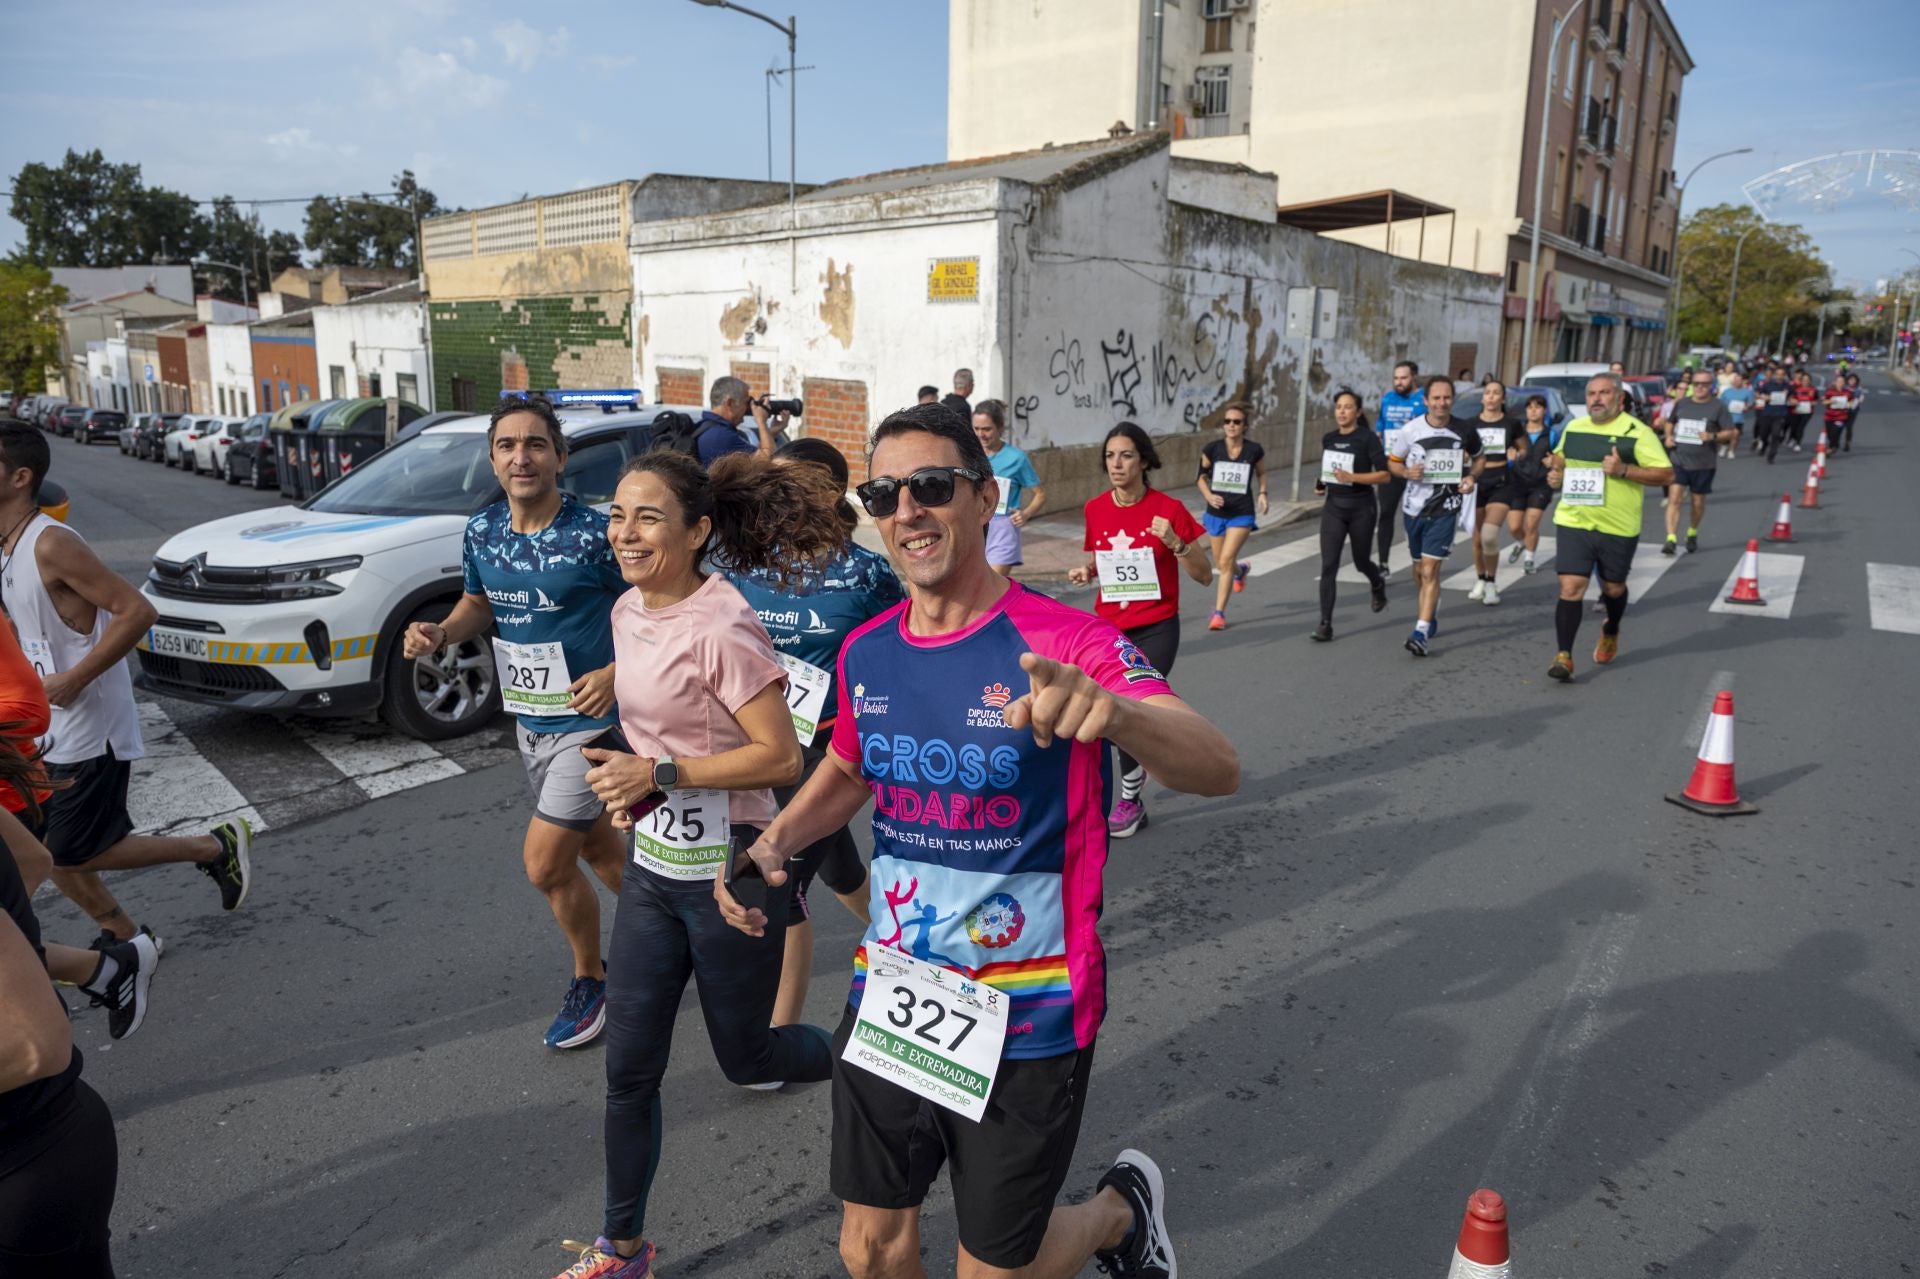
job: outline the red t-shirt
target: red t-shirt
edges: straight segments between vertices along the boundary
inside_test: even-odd
[[[50,721],[50,708],[40,677],[22,650],[10,620],[0,616],[0,725],[7,725],[14,749],[29,756],[36,750],[36,739],[47,732]],[[13,786],[0,783],[0,806],[15,814],[24,812],[27,802]],[[45,802],[50,792],[36,786],[36,800]]]
[[[1179,501],[1150,487],[1139,501],[1123,508],[1115,503],[1112,489],[1088,501],[1084,507],[1085,527],[1083,550],[1094,552],[1152,546],[1161,598],[1108,603],[1102,592],[1095,609],[1098,616],[1126,632],[1177,616],[1180,581],[1183,570],[1173,553],[1150,530],[1155,517],[1167,518],[1180,540],[1189,544],[1204,536],[1204,530]]]

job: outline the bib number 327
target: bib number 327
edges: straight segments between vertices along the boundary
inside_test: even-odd
[[[853,1030],[841,1058],[977,1123],[984,1112],[1004,1049],[1008,1015],[1006,994],[993,987],[887,947],[869,945],[869,973]]]

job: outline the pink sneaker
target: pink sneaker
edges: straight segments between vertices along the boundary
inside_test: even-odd
[[[1239,561],[1236,566],[1232,580],[1232,593],[1240,593],[1244,591],[1247,578],[1250,572],[1251,566],[1250,561]]]
[[[613,1246],[606,1238],[602,1237],[583,1251],[580,1260],[554,1279],[648,1279],[652,1275],[651,1264],[656,1250],[651,1242],[645,1243],[633,1258],[622,1258],[614,1251]]]
[[[1114,806],[1109,818],[1109,834],[1111,838],[1129,838],[1148,823],[1145,806],[1136,800],[1120,799]]]

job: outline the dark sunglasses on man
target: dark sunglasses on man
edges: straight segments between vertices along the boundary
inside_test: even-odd
[[[875,478],[855,487],[855,491],[869,515],[876,519],[891,517],[898,510],[900,489],[906,487],[919,507],[942,507],[953,500],[957,477],[964,477],[978,484],[984,480],[984,476],[968,467],[934,466],[920,469],[901,480],[890,477]]]

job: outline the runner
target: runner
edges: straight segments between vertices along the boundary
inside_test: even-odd
[[[849,542],[844,550],[810,566],[805,574],[786,585],[774,570],[729,571],[728,578],[754,610],[772,640],[776,660],[788,671],[788,699],[795,730],[805,753],[805,771],[799,785],[774,787],[775,799],[784,807],[819,765],[830,741],[838,703],[832,696],[833,675],[841,646],[854,629],[901,601],[905,595],[884,556]],[[781,980],[772,1018],[775,1026],[798,1023],[805,1001],[814,953],[807,891],[816,875],[863,924],[867,922],[867,871],[850,831],[844,826],[792,857],[792,881]],[[776,464],[825,467],[842,495],[834,508],[850,536],[858,518],[844,496],[851,479],[847,463],[840,451],[819,438],[802,438],[776,452]],[[976,406],[975,429],[989,403]],[[770,1090],[779,1082],[753,1086]]]
[[[1841,445],[1841,451],[1850,452],[1854,425],[1863,403],[1864,394],[1860,384],[1860,376],[1856,373],[1849,373],[1846,378],[1849,398],[1849,404],[1843,427],[1844,439]]]
[[[1544,396],[1533,394],[1524,405],[1525,419],[1508,450],[1510,468],[1508,494],[1511,504],[1508,517],[1508,530],[1515,541],[1508,554],[1508,564],[1520,562],[1526,576],[1537,572],[1536,556],[1541,522],[1554,494],[1548,482],[1548,459],[1556,442],[1547,417],[1549,406]]]
[[[1094,819],[1109,795],[1103,737],[1143,761],[1166,786],[1193,794],[1224,795],[1237,789],[1239,763],[1226,737],[1175,697],[1147,657],[1113,626],[991,575],[983,554],[983,525],[993,502],[979,445],[961,421],[923,406],[893,414],[877,428],[863,498],[908,586],[910,601],[856,632],[840,655],[839,712],[830,759],[751,851],[770,882],[787,854],[845,823],[874,798],[873,922],[857,955],[848,1008],[835,1041],[832,1188],[845,1202],[840,1252],[854,1279],[921,1276],[919,1208],[942,1163],[949,1165],[962,1275],[1066,1279],[1095,1258],[1110,1275],[1169,1277],[1177,1272],[1160,1170],[1148,1156],[1124,1150],[1083,1204],[1054,1204],[1072,1164],[1098,1031],[1106,1011],[1105,966],[1097,931],[1107,839]],[[889,1043],[901,1024],[932,1028],[920,1054],[938,1074],[893,1067],[871,1045]],[[768,924],[762,914],[722,903],[731,923],[750,932]]]
[[[1664,426],[1664,442],[1674,469],[1665,512],[1666,538],[1661,554],[1675,556],[1683,499],[1688,499],[1689,517],[1685,545],[1689,554],[1698,550],[1697,534],[1712,487],[1721,444],[1738,438],[1727,404],[1715,396],[1714,376],[1701,369],[1691,374],[1691,395],[1675,404]]]
[[[1426,411],[1395,434],[1387,463],[1392,474],[1406,481],[1401,510],[1405,523],[1413,574],[1418,588],[1416,624],[1404,646],[1415,658],[1428,656],[1430,640],[1437,634],[1437,610],[1440,592],[1440,567],[1450,551],[1465,496],[1473,491],[1482,463],[1480,437],[1472,425],[1452,419],[1453,381],[1436,374],[1426,382]]]
[[[605,972],[602,960],[599,897],[581,862],[616,896],[621,887],[625,848],[587,779],[581,746],[618,744],[610,609],[626,589],[606,538],[607,518],[558,486],[568,456],[564,429],[548,399],[535,396],[501,402],[489,424],[489,461],[505,497],[469,517],[462,546],[463,595],[442,623],[414,622],[403,638],[403,656],[416,660],[496,629],[493,643],[503,706],[517,721],[514,735],[535,802],[521,846],[526,878],[545,898],[572,951],[573,974],[559,1012],[543,1035],[547,1048],[580,1048],[601,1034],[605,1019]]]
[[[1723,445],[1720,451],[1721,458],[1730,459],[1736,458],[1740,437],[1750,424],[1754,393],[1742,374],[1728,366],[1728,379],[1719,392],[1720,399],[1726,404],[1732,420],[1733,435],[1731,441]]]
[[[1268,489],[1262,444],[1248,439],[1249,407],[1238,402],[1227,405],[1223,414],[1221,438],[1204,445],[1197,484],[1208,509],[1201,514],[1202,526],[1213,544],[1215,583],[1215,606],[1208,622],[1211,630],[1226,629],[1225,614],[1230,594],[1243,591],[1250,566],[1237,557],[1255,527],[1255,506],[1261,516],[1269,513]]]
[[[1212,561],[1205,531],[1176,499],[1150,487],[1148,475],[1162,465],[1149,435],[1133,422],[1120,422],[1109,431],[1103,445],[1104,464],[1111,490],[1086,502],[1084,548],[1094,558],[1068,573],[1074,585],[1098,584],[1095,613],[1120,630],[1162,676],[1170,673],[1180,645],[1179,569],[1203,586],[1210,584]],[[1119,793],[1108,819],[1108,834],[1114,838],[1130,838],[1149,821],[1142,797],[1146,776],[1143,765],[1116,743],[1120,779]]]
[[[1394,452],[1396,432],[1425,411],[1424,394],[1414,386],[1418,376],[1418,365],[1410,361],[1402,361],[1393,368],[1392,390],[1382,395],[1379,418],[1375,426],[1381,436],[1384,450],[1389,456]],[[1378,528],[1378,547],[1377,563],[1384,578],[1390,577],[1389,553],[1407,481],[1396,475],[1377,489]]]
[[[1496,579],[1499,563],[1498,536],[1510,513],[1519,503],[1510,484],[1509,450],[1523,432],[1507,408],[1505,386],[1489,376],[1481,389],[1482,407],[1476,419],[1467,424],[1478,432],[1482,465],[1475,487],[1472,551],[1477,580],[1467,598],[1492,607],[1500,603]]]
[[[1759,406],[1759,418],[1753,445],[1755,452],[1764,451],[1768,462],[1772,464],[1786,434],[1793,386],[1786,378],[1777,364],[1770,364],[1763,379],[1755,388],[1755,399]]]
[[[1556,570],[1560,583],[1555,618],[1558,649],[1548,677],[1570,683],[1574,674],[1572,649],[1582,618],[1581,604],[1591,574],[1598,571],[1606,620],[1594,654],[1596,664],[1609,664],[1617,657],[1620,626],[1628,601],[1627,581],[1641,528],[1644,487],[1671,484],[1674,470],[1655,432],[1623,410],[1625,392],[1617,379],[1606,373],[1590,379],[1585,390],[1588,415],[1568,423],[1550,461],[1550,484],[1562,494],[1556,512]]]
[[[1789,430],[1793,452],[1802,452],[1805,431],[1821,398],[1820,389],[1814,385],[1811,375],[1803,368],[1794,373],[1790,395],[1791,409]]]
[[[1027,453],[1005,441],[1006,407],[1000,400],[987,399],[974,406],[971,417],[973,427],[987,453],[999,485],[999,496],[989,529],[988,556],[996,572],[1010,577],[1013,568],[1022,563],[1021,528],[1040,512],[1045,500],[1045,491]]]
[[[1353,564],[1371,584],[1371,610],[1377,614],[1386,607],[1385,578],[1369,557],[1378,512],[1370,488],[1384,485],[1390,476],[1381,437],[1368,426],[1358,392],[1343,387],[1335,396],[1333,406],[1336,428],[1323,436],[1321,470],[1315,492],[1324,496],[1320,526],[1320,564],[1319,577],[1320,621],[1311,638],[1324,643],[1333,639],[1332,621],[1337,579],[1344,546],[1350,545]]]
[[[153,623],[157,612],[140,592],[105,566],[77,533],[40,512],[35,497],[50,464],[46,434],[19,422],[0,424],[0,598],[52,706],[49,727],[39,742],[52,790],[34,834],[54,859],[53,883],[101,926],[101,947],[134,940],[140,931],[99,877],[101,872],[175,863],[192,864],[214,881],[227,912],[242,906],[251,887],[251,826],[243,819],[229,820],[202,837],[137,836],[126,805],[131,762],[145,755],[126,657]]]
[[[1841,452],[1841,437],[1852,409],[1853,397],[1843,373],[1837,373],[1823,393],[1824,406],[1823,423],[1830,453]]]
[[[690,976],[699,982],[701,1008],[717,1063],[733,1084],[824,1081],[831,1073],[827,1031],[811,1026],[770,1026],[780,979],[790,886],[781,872],[723,885],[731,849],[752,845],[777,811],[770,787],[797,781],[804,761],[786,698],[787,675],[754,611],[725,577],[700,570],[707,557],[738,571],[801,574],[815,561],[844,550],[848,532],[833,507],[842,494],[820,466],[778,466],[758,456],[724,456],[707,472],[682,452],[655,449],[628,462],[610,509],[608,535],[630,589],[614,607],[616,696],[630,752],[585,746],[589,782],[634,844],[610,941],[605,1120],[606,1208],[601,1236],[564,1275],[569,1279],[645,1279],[656,1249],[644,1238],[647,1201],[662,1158],[661,1090],[679,1006]],[[714,901],[753,890],[767,917],[760,936],[730,930]],[[794,847],[805,848],[833,833],[828,826]]]

